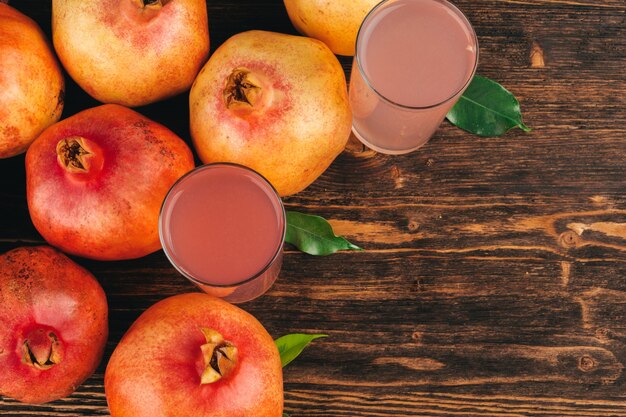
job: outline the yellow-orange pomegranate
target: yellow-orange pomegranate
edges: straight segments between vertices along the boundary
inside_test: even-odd
[[[260,31],[250,31],[233,36],[218,48],[201,71],[192,87],[190,95],[190,128],[195,147],[203,162],[235,162],[252,168],[266,177],[282,196],[298,193],[320,176],[344,148],[351,132],[351,115],[344,72],[338,60],[322,42],[310,38]]]
[[[107,103],[115,103],[133,107],[143,105],[175,95],[188,89],[209,54],[209,37],[206,4],[206,0],[53,0],[52,17],[53,42],[60,59],[69,74],[85,91],[98,100]]]
[[[34,21],[0,1],[0,158],[10,157],[24,152],[35,138],[48,126],[60,119],[64,103],[64,80],[56,59],[44,34]]]
[[[324,42],[335,54],[350,56],[355,55],[355,46],[357,34],[361,24],[367,14],[381,0],[336,0],[332,1],[322,0],[284,0],[288,14],[295,28],[301,33]]]

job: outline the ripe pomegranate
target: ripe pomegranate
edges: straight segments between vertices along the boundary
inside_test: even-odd
[[[47,127],[60,119],[63,108],[64,100],[64,80],[59,66],[43,33],[34,21],[0,1],[0,158],[7,158],[24,152],[35,138]]]
[[[151,417],[158,416],[181,417],[281,417],[283,408],[282,368],[279,353],[270,335],[254,317],[237,307],[226,302],[203,293],[191,293],[170,297],[152,306],[140,316],[124,336],[112,354],[105,373],[105,393],[112,417]]]
[[[181,93],[190,87],[200,68],[206,61],[209,51],[209,37],[206,4],[206,0],[52,0],[52,28],[54,45],[61,61],[72,78],[89,94],[102,102],[136,106],[143,105]]]
[[[94,372],[102,357],[108,333],[106,296],[94,277],[87,271],[53,248],[41,246],[14,249],[0,256],[0,394],[27,403],[37,404],[55,400],[69,395],[87,378]]]
[[[305,188],[321,175],[345,146],[351,132],[351,115],[344,72],[337,59],[324,44],[314,39],[261,31],[250,31],[233,36],[218,48],[201,71],[192,87],[190,95],[190,128],[195,147],[203,162],[235,162],[252,168],[266,177],[282,196],[297,193]]]
[[[295,28],[301,33],[324,42],[333,52],[340,55],[353,56],[355,52],[356,37],[361,24],[366,16],[381,0],[340,0],[336,1],[318,0],[283,0],[289,16]]]
[[[27,198],[30,214],[35,227],[48,242],[66,252],[85,257],[103,260],[127,259],[141,257],[159,249],[158,218],[161,204],[167,192],[176,180],[194,167],[192,153],[184,142],[168,129],[127,108],[117,105],[103,105],[77,114],[50,127],[33,143],[26,155]]]

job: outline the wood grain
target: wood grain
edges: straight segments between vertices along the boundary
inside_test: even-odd
[[[331,337],[316,342],[285,370],[286,410],[293,416],[626,416],[626,110],[626,7],[622,0],[465,0],[457,2],[475,25],[481,48],[479,73],[500,81],[520,99],[526,123],[534,129],[529,135],[516,130],[500,138],[476,138],[445,123],[424,149],[408,155],[391,157],[372,152],[353,139],[328,171],[306,191],[285,200],[287,208],[327,216],[337,231],[367,250],[315,259],[287,247],[281,278],[267,295],[242,306],[257,316],[274,337],[290,332],[327,333]],[[106,360],[125,331],[146,307],[167,296],[195,289],[174,271],[160,251],[140,260],[108,263],[76,259],[96,275],[109,295],[111,333],[104,360],[97,372],[70,397],[42,406],[26,406],[6,398],[0,399],[1,416],[108,416],[103,387]],[[209,1],[212,49],[237,32],[255,28],[295,34],[281,1]],[[30,223],[24,195],[23,156],[0,161],[0,250],[44,242]],[[138,110],[163,123],[189,142],[185,94]],[[13,1],[14,5],[36,19],[49,35],[50,1]],[[97,104],[69,80],[64,117]],[[352,59],[340,58],[348,76]]]

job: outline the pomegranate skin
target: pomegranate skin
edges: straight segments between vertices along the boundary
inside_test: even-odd
[[[70,394],[87,378],[94,372],[102,357],[108,333],[108,311],[105,293],[93,275],[53,248],[45,246],[17,248],[0,256],[0,349],[0,395],[7,396],[26,403],[39,404],[62,398]],[[37,332],[53,332],[59,343],[60,361],[48,369],[40,370],[24,361],[24,342],[30,338],[31,344]]]
[[[201,293],[190,293],[170,297],[155,304],[142,314],[123,337],[113,353],[105,372],[105,392],[112,417],[252,417],[281,417],[283,409],[283,388],[282,371],[279,353],[271,337],[259,322],[247,312],[220,299]],[[203,367],[201,347],[205,342],[201,328],[210,328],[220,333],[238,349],[237,365],[232,372],[214,383],[202,385],[200,379]]]
[[[367,14],[382,0],[363,0],[335,1],[329,2],[325,0],[284,0],[285,7],[292,23],[298,32],[324,42],[336,55],[353,56],[355,51],[356,38],[361,25]]]
[[[0,2],[0,158],[11,157],[25,152],[28,147],[44,129],[60,119],[64,103],[64,81],[60,67],[44,34],[34,21],[6,4]]]
[[[158,230],[158,218],[161,204],[169,189],[177,179],[194,167],[193,155],[187,145],[170,130],[132,110],[118,105],[104,105],[81,112],[50,127],[33,143],[26,155],[27,199],[31,218],[36,228],[49,243],[68,253],[99,260],[116,260],[138,258],[160,249]],[[67,169],[61,162],[57,148],[63,140],[71,141],[77,139],[83,141],[89,154],[84,161],[86,170]]]

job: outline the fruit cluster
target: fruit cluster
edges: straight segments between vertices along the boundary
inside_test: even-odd
[[[128,108],[155,102],[189,90],[190,127],[194,148],[202,162],[233,162],[249,166],[267,177],[282,196],[298,193],[314,181],[345,147],[352,125],[344,71],[333,53],[352,54],[359,22],[377,1],[335,2],[322,14],[326,1],[284,0],[296,29],[317,39],[260,31],[243,32],[230,38],[209,57],[209,32],[205,0],[52,0],[52,48],[37,23],[0,1],[0,61],[5,69],[0,77],[0,159],[26,152],[27,204],[34,225],[48,243],[67,253],[100,261],[139,258],[159,249],[158,216],[164,196],[177,179],[194,168],[193,152],[174,132]],[[203,416],[281,416],[283,407],[281,359],[272,338],[255,318],[237,307],[204,294],[185,294],[166,299],[148,309],[131,327],[113,352],[105,373],[105,391],[112,416],[198,415]],[[0,256],[0,394],[30,403],[41,403],[68,396],[94,371],[102,357],[108,333],[106,296],[94,276],[52,247],[19,248]],[[60,121],[65,99],[64,77],[54,52],[65,70],[85,92],[104,104]]]

